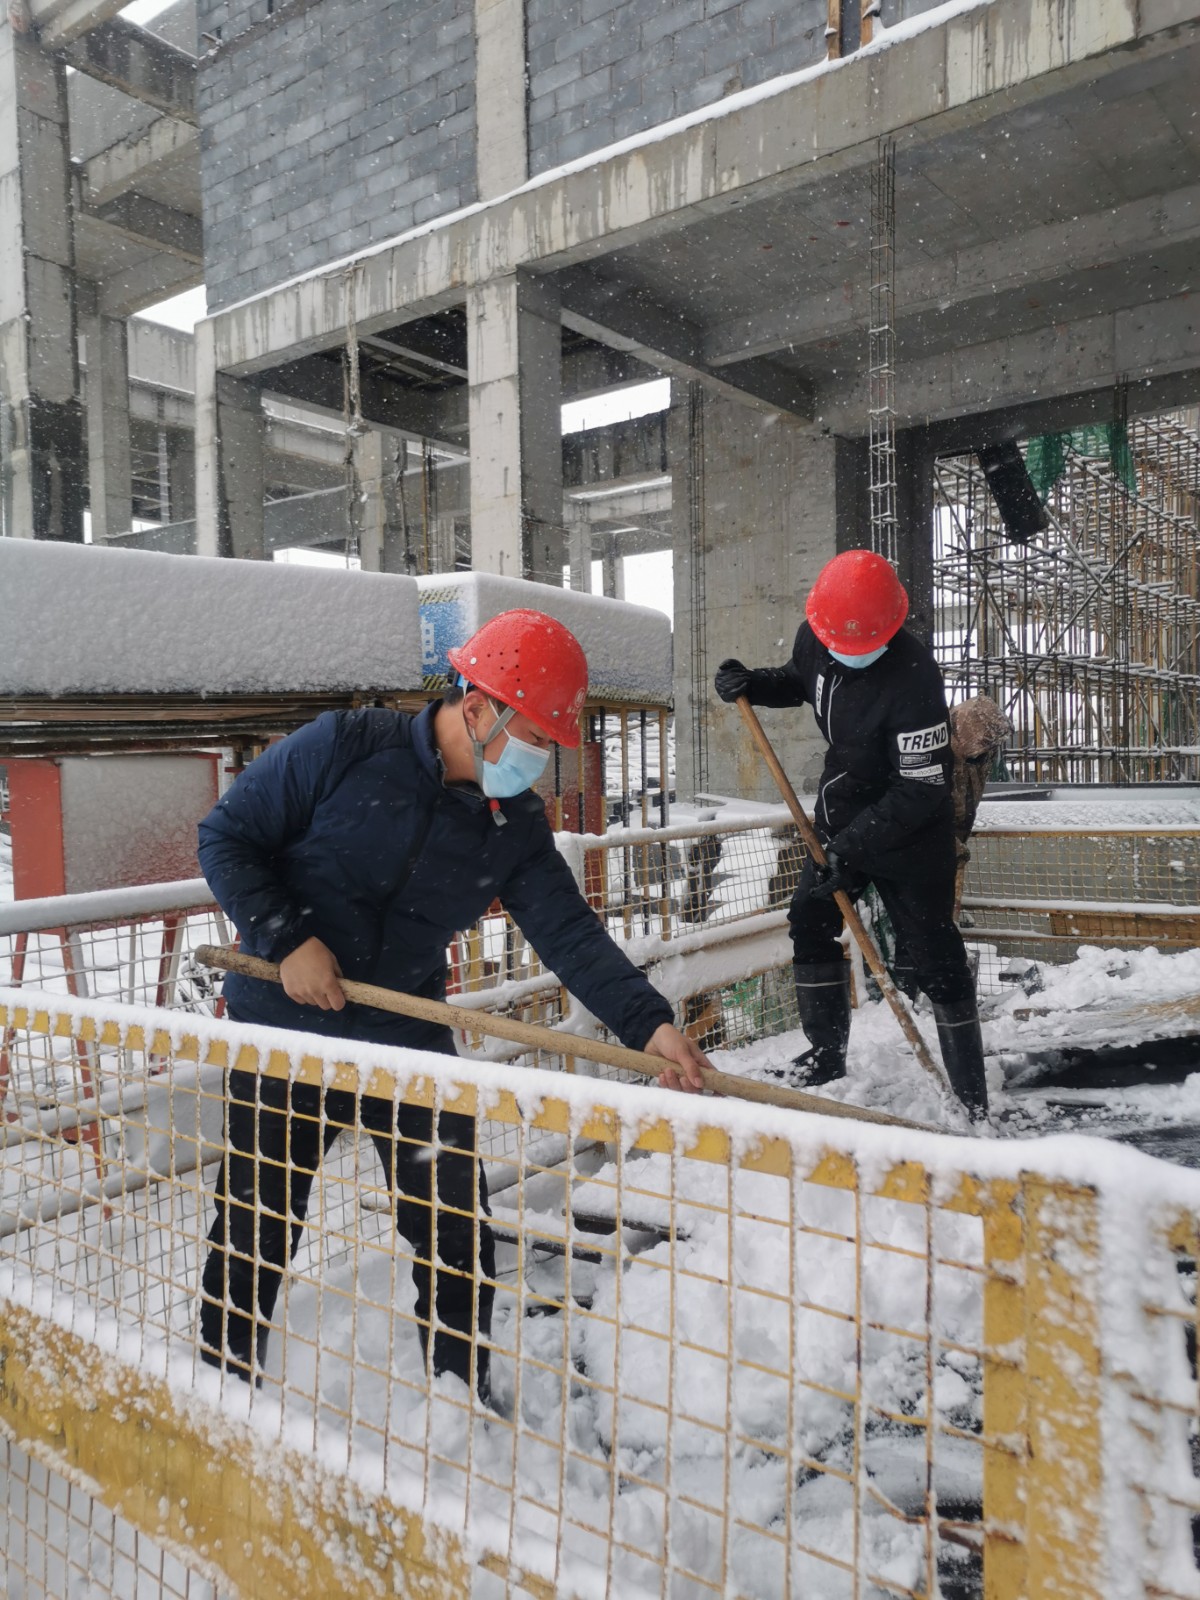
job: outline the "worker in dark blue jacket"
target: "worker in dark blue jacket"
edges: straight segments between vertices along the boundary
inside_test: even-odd
[[[586,659],[569,630],[537,611],[514,611],[497,616],[451,656],[464,685],[414,717],[385,710],[328,713],[268,750],[248,768],[200,825],[199,860],[216,899],[237,926],[245,952],[281,964],[281,986],[232,974],[224,981],[228,1011],[237,1020],[455,1055],[449,1029],[344,1000],[340,976],[439,1000],[445,995],[447,945],[499,898],[543,961],[624,1044],[664,1058],[663,1086],[696,1090],[705,1056],[672,1025],[672,1009],[610,939],[555,846],[542,803],[530,789],[544,768],[552,741],[575,747],[586,686]],[[435,1371],[456,1373],[486,1397],[495,1249],[486,1223],[487,1194],[473,1118],[444,1112],[438,1119],[435,1163],[433,1113],[365,1098],[231,1071],[226,1146],[202,1287],[201,1338],[203,1358],[249,1379],[260,1362],[283,1271],[299,1242],[314,1174],[340,1129],[359,1120],[371,1132],[396,1200],[398,1229],[413,1247],[417,1326]]]

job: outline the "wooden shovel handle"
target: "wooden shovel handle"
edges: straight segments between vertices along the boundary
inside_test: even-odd
[[[657,1056],[565,1032],[350,980],[339,980],[347,1000],[418,1019],[561,1054],[571,1055],[654,1079],[671,1063]],[[843,1103],[706,1068],[700,1068],[705,1087],[715,1093],[797,1111],[932,1131],[939,1130],[882,1112]],[[195,951],[195,959],[206,966],[268,982],[281,983],[279,967],[231,948],[202,945]]]

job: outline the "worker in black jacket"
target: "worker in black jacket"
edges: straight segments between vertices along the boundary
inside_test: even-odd
[[[623,1043],[664,1058],[663,1086],[696,1090],[705,1056],[673,1026],[671,1008],[609,938],[555,846],[543,804],[530,788],[544,769],[552,741],[576,747],[587,679],[584,652],[566,628],[537,611],[514,611],[496,617],[449,657],[463,679],[459,688],[414,717],[381,709],[326,714],[268,750],[246,770],[200,825],[199,861],[217,900],[238,928],[245,952],[280,964],[282,986],[231,974],[224,984],[229,1013],[235,1020],[455,1055],[449,1029],[344,1000],[341,976],[436,999],[445,996],[447,945],[499,899],[546,964]],[[373,1135],[396,1206],[398,1230],[413,1246],[417,1323],[427,1354],[431,1327],[434,1372],[455,1372],[486,1398],[495,1247],[486,1224],[487,1192],[472,1118],[444,1113],[438,1118],[436,1163],[432,1112],[390,1103],[234,1071],[229,1074],[226,1146],[202,1287],[201,1342],[203,1359],[250,1379],[261,1360],[283,1270],[299,1243],[314,1174],[341,1127],[361,1122]]]
[[[867,550],[839,554],[823,568],[809,596],[790,660],[782,666],[750,670],[733,658],[722,663],[716,675],[716,693],[730,703],[744,694],[755,706],[782,707],[809,704],[828,747],[813,821],[829,861],[826,867],[807,860],[789,910],[800,1021],[812,1048],[792,1064],[791,1080],[797,1087],[824,1084],[844,1075],[850,1027],[849,969],[838,944],[841,919],[832,895],[841,889],[855,899],[870,881],[880,894],[911,972],[896,974],[903,987],[923,989],[933,1005],[944,1062],[952,1087],[974,1117],[986,1116],[987,1088],[976,1000],[963,942],[954,921],[955,845],[948,714],[942,677],[929,648],[903,629],[908,596],[888,561]]]

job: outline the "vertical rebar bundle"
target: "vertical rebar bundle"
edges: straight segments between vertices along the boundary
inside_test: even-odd
[[[871,548],[895,564],[897,558],[895,403],[895,141],[887,137],[879,140],[877,160],[872,173],[871,207],[869,369],[869,511]]]
[[[952,458],[938,463],[939,507],[936,530],[936,647],[952,700],[988,692],[1006,709],[1017,730],[1007,752],[1010,776],[1027,781],[1120,783],[1200,779],[1200,437],[1191,418],[1180,414],[1131,420],[1127,429],[1137,488],[1131,491],[1108,457],[1067,448],[1064,470],[1047,495],[1051,528],[1029,545],[1010,542],[975,457]]]

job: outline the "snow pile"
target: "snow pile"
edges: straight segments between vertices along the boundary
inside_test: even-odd
[[[991,1007],[984,1042],[989,1054],[1017,1053],[1061,1047],[1138,1044],[1150,1039],[1171,1037],[1187,1032],[1200,1033],[1200,949],[1164,953],[1154,948],[1126,951],[1082,945],[1075,960],[1064,965],[1038,965],[1035,992],[1027,993],[1019,987]]]
[[[111,694],[268,694],[417,689],[421,684],[420,629],[416,585],[412,578],[263,562],[208,559],[19,539],[0,539],[0,694],[24,697]]]
[[[541,610],[569,628],[585,651],[589,670],[589,698],[668,705],[672,697],[672,642],[670,622],[662,613],[633,604],[522,580],[474,572],[419,577],[422,672],[427,680],[443,681],[451,672],[447,651],[467,640],[485,622],[505,610],[525,608]]]

